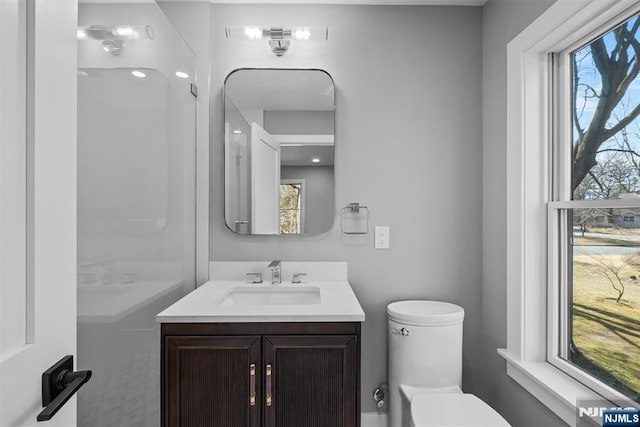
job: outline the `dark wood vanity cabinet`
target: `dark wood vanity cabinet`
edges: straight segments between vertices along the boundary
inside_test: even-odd
[[[360,322],[346,323],[162,323],[162,427],[212,426],[218,427],[360,427]]]

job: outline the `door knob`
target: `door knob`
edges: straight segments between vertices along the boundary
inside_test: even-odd
[[[69,355],[64,357],[42,374],[42,404],[45,408],[37,417],[37,421],[46,421],[51,419],[59,410],[78,390],[82,385],[89,381],[93,371],[73,371],[73,356]]]

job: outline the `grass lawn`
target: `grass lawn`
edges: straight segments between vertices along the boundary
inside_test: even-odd
[[[631,282],[630,276],[634,275],[640,278],[640,268],[627,265],[622,268],[620,275],[625,284],[625,293],[619,303],[614,300],[618,295],[603,272],[603,267],[592,257],[588,255],[574,256],[573,333],[573,341],[577,351],[573,358],[573,362],[608,384],[621,391],[634,400],[640,402],[640,284]],[[624,263],[624,255],[610,255],[599,259],[616,267]]]

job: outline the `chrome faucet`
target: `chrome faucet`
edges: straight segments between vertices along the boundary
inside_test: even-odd
[[[84,263],[79,265],[79,269],[82,273],[83,279],[80,281],[87,280],[91,283],[96,277],[96,272],[98,273],[97,278],[101,284],[109,284],[114,283],[116,279],[115,274],[115,261],[97,261],[95,262]]]
[[[272,284],[277,284],[281,283],[281,261],[277,260],[273,260],[268,266],[272,273]]]
[[[308,274],[306,273],[293,273],[293,275],[291,283],[293,284],[297,284],[301,283],[301,276],[305,276]]]

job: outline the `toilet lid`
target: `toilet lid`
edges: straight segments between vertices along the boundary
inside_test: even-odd
[[[508,423],[493,409],[479,398],[471,394],[451,393],[426,394],[414,395],[411,404],[411,414],[414,427],[436,426],[441,427],[451,426],[462,427],[509,427]]]

